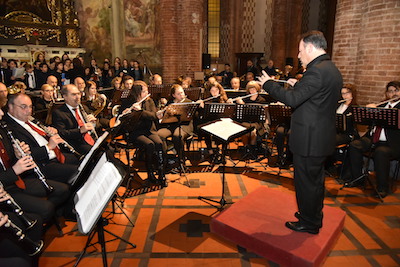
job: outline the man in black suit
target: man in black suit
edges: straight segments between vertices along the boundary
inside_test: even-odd
[[[400,130],[396,128],[384,128],[376,127],[372,129],[374,133],[371,136],[370,131],[365,135],[359,139],[351,142],[348,151],[348,158],[349,162],[345,166],[351,167],[351,176],[350,181],[362,176],[363,158],[363,153],[368,152],[372,144],[375,144],[375,148],[372,155],[377,182],[377,189],[381,197],[385,197],[390,193],[389,182],[390,161],[394,159],[400,159]],[[385,94],[387,100],[392,100],[377,107],[379,107],[400,109],[400,81],[392,81],[387,84]],[[366,107],[376,107],[373,103]]]
[[[38,77],[34,70],[33,66],[29,64],[26,64],[25,67],[25,72],[24,83],[27,85],[28,89],[33,90],[38,88],[38,83],[39,85],[38,78]]]
[[[77,172],[78,159],[73,155],[69,153],[62,153],[58,145],[65,141],[57,134],[57,130],[51,127],[46,127],[52,136],[48,137],[41,127],[29,120],[32,114],[32,102],[28,95],[22,94],[18,94],[9,96],[8,105],[8,112],[4,119],[14,134],[16,138],[28,144],[30,148],[32,157],[42,171],[44,175],[50,179],[64,183],[68,182],[69,178]]]
[[[85,154],[89,151],[94,143],[94,137],[91,136],[91,132],[95,131],[94,126],[91,122],[96,120],[94,116],[89,114],[87,118],[88,122],[86,122],[81,109],[79,108],[81,103],[81,93],[75,85],[71,84],[64,86],[61,91],[65,102],[61,107],[53,111],[52,116],[52,125],[59,131],[60,135],[80,153]]]
[[[0,144],[1,148],[0,155],[0,180],[6,190],[15,200],[21,207],[26,212],[34,213],[40,215],[44,222],[47,222],[54,216],[55,208],[60,206],[65,202],[69,195],[68,185],[51,180],[47,180],[47,183],[54,188],[53,192],[47,195],[44,187],[36,175],[32,170],[36,165],[32,158],[28,156],[22,157],[18,159],[15,154],[11,141],[8,137],[7,130],[3,128],[5,124],[2,120],[1,122],[3,126],[0,129]],[[22,142],[21,143],[21,148],[27,153],[29,153],[29,146]],[[0,108],[0,121],[4,114]]]
[[[289,80],[290,84],[295,85],[293,90],[286,90],[279,84],[271,80],[264,70],[259,80],[265,90],[274,98],[294,108],[291,120],[291,137],[289,143],[290,149],[293,153],[294,167],[295,171],[294,178],[298,211],[294,215],[300,220],[293,222],[286,222],[286,227],[296,231],[317,234],[322,226],[322,213],[324,194],[324,163],[327,157],[332,154],[335,148],[335,115],[336,107],[343,81],[339,71],[326,53],[327,45],[326,40],[321,32],[312,31],[303,35],[299,44],[299,58],[307,70],[302,79],[298,81],[293,79]]]

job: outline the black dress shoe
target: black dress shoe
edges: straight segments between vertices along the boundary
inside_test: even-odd
[[[294,216],[298,219],[300,219],[300,212],[298,211],[294,213]]]
[[[298,221],[296,222],[286,222],[285,225],[288,228],[294,231],[301,232],[306,232],[312,234],[318,234],[319,232],[319,228],[313,228],[307,227],[299,223],[301,222]]]

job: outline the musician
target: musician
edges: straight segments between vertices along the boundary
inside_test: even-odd
[[[241,89],[240,85],[240,81],[239,77],[233,77],[231,80],[231,89],[237,91]]]
[[[53,75],[49,75],[46,80],[46,84],[52,85],[51,86],[55,89],[56,89],[58,85],[58,81],[57,77]]]
[[[56,207],[60,207],[68,197],[69,193],[67,184],[62,183],[51,180],[47,180],[47,183],[53,187],[54,191],[47,195],[45,188],[35,174],[31,170],[37,166],[30,156],[22,157],[18,159],[15,152],[10,139],[8,138],[6,130],[0,127],[0,145],[5,148],[0,149],[1,160],[0,165],[0,180],[6,190],[22,208],[25,212],[34,213],[40,215],[44,222],[48,222],[54,215]],[[30,154],[30,147],[22,141],[21,146],[26,154]],[[0,108],[0,120],[2,119],[4,114]],[[24,182],[17,182],[20,178]]]
[[[357,130],[353,124],[353,116],[351,116],[352,108],[353,105],[357,105],[355,99],[356,95],[354,90],[354,85],[350,84],[344,84],[341,90],[341,99],[338,107],[336,111],[337,114],[342,114],[346,116],[346,131],[342,132],[337,131],[336,138],[336,145],[348,144],[354,139],[358,139],[359,135]]]
[[[35,111],[47,110],[49,107],[54,101],[54,87],[48,84],[43,84],[41,88],[41,97],[36,100],[35,107]]]
[[[107,128],[109,124],[109,120],[104,118],[102,112],[104,108],[107,104],[107,99],[105,95],[97,92],[97,84],[93,81],[89,81],[85,84],[87,85],[85,89],[85,98],[84,96],[86,106],[89,108],[90,112],[94,114],[94,116],[99,118],[99,126],[105,128]]]
[[[144,75],[143,70],[140,66],[140,63],[136,60],[130,62],[130,72],[135,81],[139,80],[143,80],[144,79]]]
[[[158,74],[153,74],[155,75],[150,76],[150,84],[153,85],[162,85],[162,76]]]
[[[221,84],[217,83],[215,83],[210,89],[211,98],[212,97],[216,97],[214,98],[209,100],[207,103],[227,103],[228,98],[226,93],[224,89]],[[204,136],[208,154],[212,159],[214,161],[218,160],[217,159],[213,158],[214,151],[212,147],[212,140],[210,135],[206,134]],[[209,119],[205,117],[204,110],[204,104],[205,102],[203,100],[199,100],[196,102],[200,103],[199,108],[199,113],[201,118],[201,122],[198,124],[202,124],[206,123],[210,121]],[[200,135],[202,135],[202,132],[200,132]]]
[[[348,154],[349,164],[344,165],[350,167],[351,171],[351,176],[350,180],[356,179],[362,175],[363,159],[363,153],[369,150],[373,142],[375,144],[375,148],[373,152],[372,158],[374,162],[374,166],[377,182],[377,189],[382,198],[386,197],[390,193],[389,182],[389,178],[390,160],[396,159],[400,159],[400,130],[396,128],[386,128],[374,127],[372,136],[369,132],[359,139],[351,142],[349,147]],[[391,81],[386,86],[385,96],[388,101],[378,106],[382,108],[400,108],[400,81]],[[377,107],[375,104],[371,104],[366,107]]]
[[[274,76],[274,77],[279,73],[276,71],[276,67],[274,65],[274,61],[271,59],[269,59],[267,65],[264,69],[264,71],[270,76]]]
[[[250,149],[256,151],[257,137],[261,137],[267,133],[267,128],[264,122],[243,122],[242,125],[247,128],[254,127],[254,130],[248,135],[244,135],[242,138],[243,143],[250,145]],[[236,101],[237,104],[266,104],[266,99],[260,95],[261,88],[259,84],[255,81],[250,81],[246,86],[246,90],[247,94],[255,94],[251,96],[243,99],[239,97]],[[227,102],[229,103],[233,103],[233,99],[228,99]]]
[[[66,103],[54,110],[52,114],[52,124],[59,132],[60,136],[66,140],[77,151],[82,154],[86,154],[92,147],[95,141],[95,137],[91,134],[95,129],[94,123],[96,122],[96,118],[92,115],[90,115],[85,119],[82,113],[85,113],[80,109],[81,101],[81,92],[74,84],[67,84],[61,89],[61,93]],[[82,105],[86,112],[88,112],[88,108]]]
[[[295,231],[317,234],[322,226],[322,212],[324,196],[324,163],[327,156],[332,154],[335,148],[335,113],[337,102],[343,82],[339,71],[326,53],[327,46],[326,39],[320,31],[312,31],[302,35],[299,45],[299,58],[307,70],[299,82],[293,83],[297,80],[289,80],[291,86],[295,85],[293,90],[287,90],[277,83],[271,80],[270,76],[265,71],[259,80],[264,90],[277,100],[295,108],[291,118],[291,137],[288,145],[293,153],[294,162],[296,198],[299,211],[295,215],[300,221],[286,222],[285,226]]]
[[[259,71],[254,65],[253,61],[251,60],[247,60],[246,65],[247,63],[246,73],[250,72],[254,74],[253,75],[254,77],[258,76]]]
[[[82,77],[76,77],[74,81],[75,86],[77,87],[81,94],[81,97],[84,97],[85,95],[85,93],[86,83]]]
[[[233,72],[231,71],[231,67],[229,63],[226,63],[224,66],[224,71],[220,72],[217,76],[221,76],[222,77],[222,81],[221,85],[225,88],[230,86],[231,80],[233,77]]]
[[[130,97],[123,100],[121,107],[122,114],[126,113],[125,117],[126,125],[124,126],[129,132],[129,137],[130,141],[136,144],[145,151],[146,159],[145,161],[148,175],[148,180],[152,182],[158,182],[165,186],[167,186],[164,170],[164,158],[163,145],[162,141],[157,133],[155,122],[162,116],[157,114],[157,110],[153,100],[148,97],[148,88],[146,83],[142,81],[135,81],[131,91]],[[156,166],[158,170],[158,179],[155,178],[153,166]],[[157,158],[157,162],[153,162],[153,158]],[[126,114],[132,110],[132,113]],[[130,122],[131,119],[133,123]]]
[[[159,129],[157,133],[161,138],[163,142],[165,152],[167,148],[166,139],[172,135],[172,140],[175,150],[182,160],[184,155],[182,155],[184,146],[184,142],[189,136],[193,134],[193,122],[192,120],[188,122],[171,123],[160,124]],[[165,106],[167,106],[173,103],[177,103],[192,102],[190,99],[186,98],[185,92],[181,85],[175,84],[171,86],[170,98]]]
[[[192,87],[192,78],[190,76],[186,76],[182,79],[181,84],[183,89],[186,89]]]
[[[62,153],[58,145],[65,141],[58,135],[56,128],[49,127],[49,130],[53,136],[47,137],[42,128],[28,119],[32,116],[32,102],[28,95],[22,94],[17,94],[9,97],[8,104],[8,112],[4,119],[7,122],[8,126],[14,133],[16,138],[28,144],[31,150],[32,157],[45,176],[58,182],[66,183],[72,175],[76,173],[78,161],[76,157],[69,153]]]
[[[0,82],[0,109],[6,106],[7,102],[8,90],[5,84]]]
[[[120,105],[121,103],[121,97],[122,89],[123,89],[121,85],[122,83],[122,78],[120,77],[114,77],[111,82],[111,86],[112,85],[114,89],[112,99],[110,106],[111,107],[113,107],[115,105]]]

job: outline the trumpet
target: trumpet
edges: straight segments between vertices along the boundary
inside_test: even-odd
[[[39,253],[42,249],[44,244],[42,240],[35,242],[25,235],[21,228],[20,228],[16,225],[10,220],[8,219],[4,226],[13,236],[17,238],[18,242],[21,242],[22,247],[27,251],[29,256],[33,256]]]
[[[37,222],[37,220],[32,220],[27,217],[24,213],[22,209],[8,193],[5,195],[9,197],[9,199],[5,201],[5,205],[6,203],[10,208],[23,222],[27,227],[26,230],[28,230],[34,226]],[[0,188],[4,188],[2,183],[0,181]]]
[[[46,126],[42,123],[31,116],[30,115],[29,120],[34,123],[45,132],[48,137],[51,137],[55,135],[51,133],[47,126]],[[59,145],[61,145],[66,149],[70,151],[73,154],[80,160],[82,160],[84,156],[75,150],[74,147],[64,140],[64,142]]]
[[[83,120],[86,122],[88,122],[88,115],[84,109],[82,105],[83,104],[79,104],[79,108],[81,113],[83,117]],[[89,134],[94,136],[95,138],[95,142],[98,138],[98,136],[95,129],[94,129],[90,131]],[[95,123],[92,123],[94,127],[95,127]]]
[[[6,123],[5,122],[1,122],[0,126],[5,130],[6,130],[8,136],[11,140],[14,145],[15,145],[22,157],[29,156],[33,161],[33,158],[29,155],[24,152],[22,148],[19,140],[14,137],[11,131],[12,130],[9,130]],[[54,188],[50,185],[47,182],[45,177],[37,165],[36,165],[33,170],[44,187],[47,193],[48,194],[54,191]]]

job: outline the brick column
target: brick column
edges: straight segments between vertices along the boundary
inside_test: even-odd
[[[357,91],[358,103],[362,104],[378,102],[383,98],[385,86],[390,80],[400,80],[400,70],[397,66],[400,61],[400,4],[398,0],[338,0],[334,35],[333,60],[341,71],[344,78],[344,82],[355,84]]]

